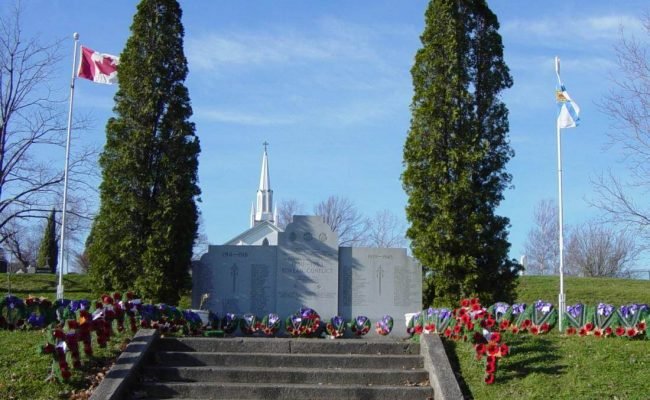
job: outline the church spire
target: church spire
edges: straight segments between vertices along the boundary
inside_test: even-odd
[[[257,200],[255,210],[255,214],[254,223],[255,225],[262,221],[269,221],[274,224],[273,205],[273,192],[270,186],[270,180],[268,164],[268,157],[267,148],[269,144],[268,142],[263,142],[264,149],[259,188],[257,192]]]

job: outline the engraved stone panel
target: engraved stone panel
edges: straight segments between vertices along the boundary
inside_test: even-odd
[[[407,256],[405,249],[371,248],[340,248],[339,255],[340,272],[339,279],[339,310],[344,319],[349,320],[363,314],[372,320],[373,324],[387,314],[392,316],[394,320],[394,333],[401,335],[406,334],[404,314],[421,310],[421,292],[422,278],[421,267]]]
[[[314,308],[325,319],[337,314],[338,302],[338,247],[336,234],[324,223],[320,217],[310,216],[294,216],[293,220],[278,237],[277,285],[277,312],[283,315],[289,315],[303,306]]]
[[[210,293],[207,304],[207,308],[221,316],[227,312],[241,314],[250,312],[260,316],[275,310],[276,306],[276,284],[275,275],[277,252],[277,246],[210,246],[209,252],[201,258],[201,271],[193,272],[193,306],[197,308],[202,293]]]

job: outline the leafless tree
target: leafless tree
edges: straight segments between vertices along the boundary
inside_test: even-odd
[[[317,204],[314,208],[314,214],[322,217],[324,222],[329,225],[332,230],[337,233],[340,246],[351,246],[364,243],[367,239],[367,235],[369,224],[369,220],[361,214],[353,203],[349,199],[336,196],[331,196],[327,199]]]
[[[6,252],[11,255],[15,263],[19,265],[21,269],[26,271],[28,266],[32,266],[36,267],[36,263],[42,230],[34,226],[21,226],[17,220],[12,220],[3,228],[5,237],[4,243],[2,244]]]
[[[280,228],[284,230],[288,224],[292,222],[293,215],[299,215],[304,213],[304,206],[295,199],[290,199],[279,202],[277,210],[278,214],[278,221],[276,221],[276,225]]]
[[[634,198],[647,198],[650,187],[650,58],[648,39],[650,35],[650,15],[646,15],[642,20],[645,32],[646,40],[641,40],[621,34],[621,38],[615,48],[618,71],[612,74],[613,88],[600,104],[600,108],[611,117],[612,125],[609,133],[611,146],[622,149],[625,163],[630,168],[630,180],[623,180],[610,171],[594,179],[594,184],[599,197],[591,202],[605,212],[607,221],[623,225],[627,230],[633,230],[644,239],[646,246],[650,243],[650,207],[648,201],[638,201]]]
[[[0,18],[0,234],[0,245],[11,237],[7,226],[14,219],[25,221],[34,218],[43,218],[52,207],[60,210],[63,174],[62,169],[52,168],[53,160],[42,158],[53,154],[53,149],[62,150],[65,143],[65,98],[56,98],[51,83],[59,59],[59,42],[43,44],[37,40],[23,37],[20,25],[20,11],[18,7]],[[88,188],[87,176],[96,168],[87,162],[98,153],[93,149],[81,149],[70,160],[69,189],[73,194],[77,189]],[[88,196],[77,196],[77,203],[70,202],[69,211],[81,218],[88,219]]]
[[[74,263],[77,271],[84,274],[88,272],[90,265],[89,259],[86,251],[85,250],[81,252],[75,252],[74,255]]]
[[[407,241],[405,236],[406,226],[397,216],[388,210],[383,210],[376,213],[374,217],[369,221],[368,226],[367,238],[364,244],[369,247],[388,248],[401,248],[406,247]]]
[[[573,271],[583,276],[598,277],[628,277],[630,267],[637,259],[639,252],[633,237],[625,231],[617,232],[600,224],[590,222],[574,228],[568,242],[566,263],[569,271]]]
[[[559,271],[559,224],[557,203],[550,199],[543,199],[536,205],[534,213],[534,226],[529,230],[526,243],[524,247],[527,261],[526,270],[526,274],[537,275],[544,275],[557,274]]]
[[[199,260],[204,254],[208,252],[209,245],[210,245],[207,234],[205,232],[205,225],[204,220],[202,214],[199,214],[198,222],[198,226],[197,237],[194,242],[193,255],[192,260],[195,261]]]

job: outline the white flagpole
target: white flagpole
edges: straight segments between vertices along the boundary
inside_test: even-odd
[[[70,150],[71,128],[74,93],[76,70],[76,64],[79,34],[75,32],[73,35],[74,43],[74,48],[70,91],[69,110],[67,124],[67,133],[65,159],[64,174],[64,182],[63,199],[61,223],[61,228],[59,254],[59,273],[57,291],[57,299],[63,299],[64,292],[63,279],[63,265],[66,258],[64,253],[65,249],[65,235],[66,219],[67,201],[68,179],[69,160]]]
[[[565,310],[565,298],[563,276],[563,270],[564,266],[563,259],[563,206],[562,183],[562,170],[561,147],[561,131],[559,122],[556,118],[557,149],[558,179],[558,193],[559,197],[558,201],[559,221],[559,260],[560,292],[558,298],[559,308],[558,312],[559,314],[558,323],[559,331],[563,332],[562,321],[562,316]],[[555,57],[555,67],[556,73],[560,87],[562,86],[560,75],[560,61],[559,57]]]

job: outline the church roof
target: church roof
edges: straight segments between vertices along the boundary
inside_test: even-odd
[[[228,245],[251,244],[255,241],[262,237],[268,236],[270,234],[276,234],[284,231],[269,221],[261,221],[251,228],[241,233],[235,237],[223,244]]]

